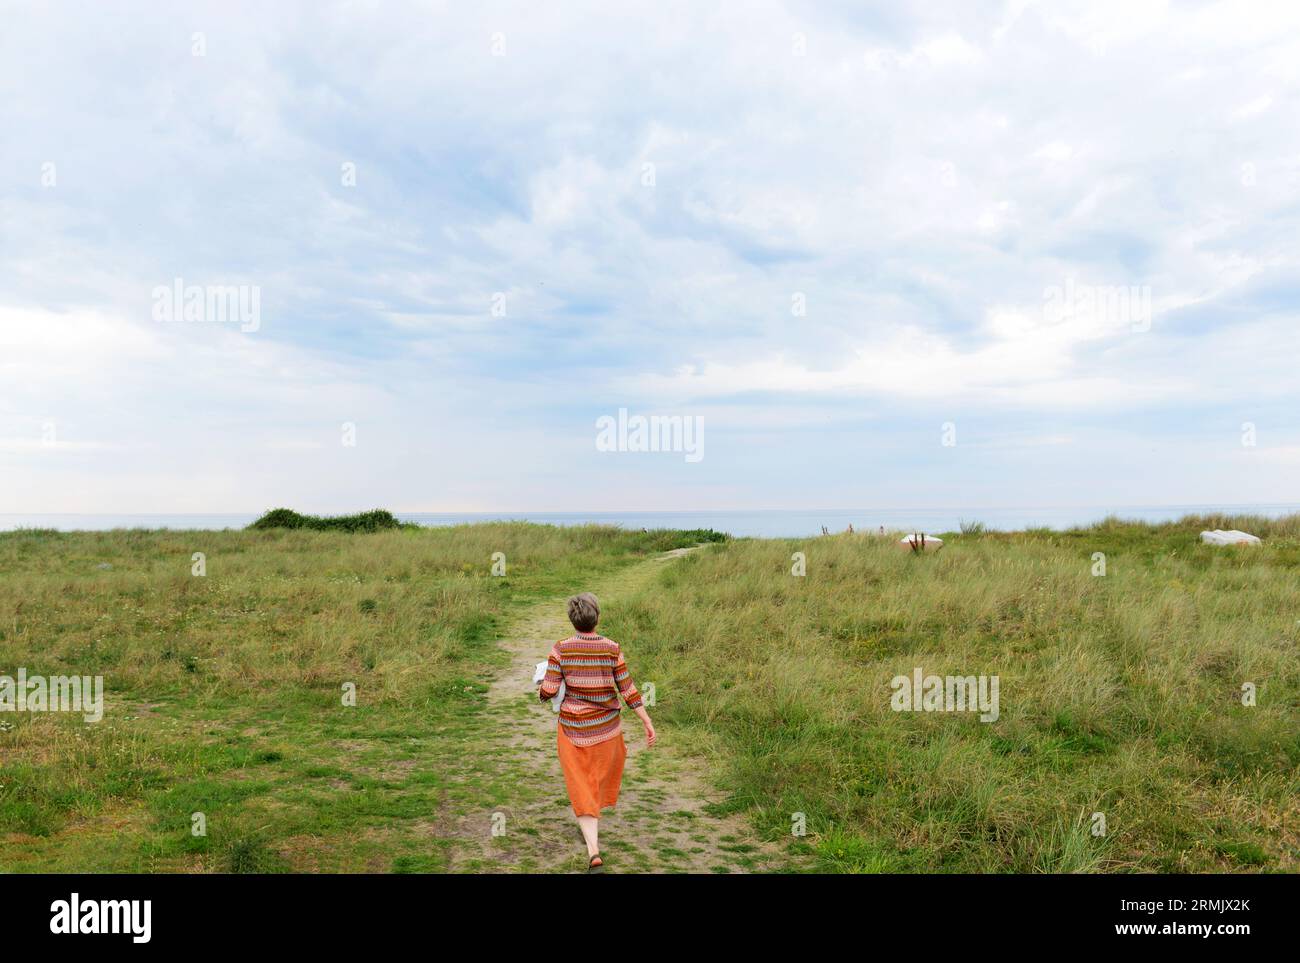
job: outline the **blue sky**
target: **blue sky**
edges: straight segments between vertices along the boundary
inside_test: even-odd
[[[406,511],[1040,506],[1300,502],[1300,123],[1300,8],[1293,4],[1125,3],[729,4],[384,4],[4,5],[0,47],[0,507],[9,512],[255,511],[282,504],[320,512],[383,506]],[[151,314],[153,291],[179,277],[190,284],[258,287],[261,312],[256,332],[228,323],[158,323]],[[619,411],[703,418],[706,457],[596,450],[596,419]],[[1081,302],[1067,319],[1047,316],[1048,291],[1143,291],[1151,310],[1144,323]]]

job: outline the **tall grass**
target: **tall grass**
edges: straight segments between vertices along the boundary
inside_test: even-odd
[[[804,813],[822,868],[837,871],[919,870],[1016,871],[1296,869],[1300,827],[1300,519],[1197,517],[1157,527],[1111,519],[1085,530],[953,536],[940,554],[921,557],[876,539],[741,540],[689,557],[604,627],[637,658],[639,678],[654,682],[666,730],[685,730],[715,761],[732,809],[750,811],[771,836],[789,836],[794,813]],[[891,712],[889,680],[916,667],[931,675],[999,675],[1001,718],[984,724],[972,714]],[[1262,547],[1224,549],[1199,544],[1198,532],[1211,527],[1247,529],[1267,539]],[[790,574],[794,551],[806,553],[806,577]],[[1243,683],[1257,686],[1258,705],[1242,705]],[[1093,836],[1094,812],[1105,815],[1106,834]],[[1095,552],[1105,553],[1105,576],[1095,576]]]
[[[0,712],[0,866],[77,871],[182,869],[257,870],[282,865],[264,854],[301,836],[305,853],[344,852],[345,869],[388,868],[396,855],[376,838],[446,805],[445,789],[422,773],[406,782],[376,784],[376,777],[419,746],[422,765],[445,771],[473,760],[474,718],[500,651],[495,645],[513,605],[576,590],[598,574],[661,550],[695,543],[672,531],[634,532],[599,526],[557,528],[514,522],[434,529],[399,528],[364,535],[312,530],[49,532],[0,532],[0,673],[54,676],[72,673],[104,676],[105,721],[90,726],[70,713]],[[201,839],[188,833],[192,812],[207,812],[213,831]],[[356,686],[356,709],[341,711],[341,685]],[[493,553],[504,553],[505,577],[491,575]],[[206,576],[194,575],[194,553],[205,555]]]
[[[1070,531],[951,533],[939,554],[915,555],[886,540],[837,536],[800,540],[721,540],[664,568],[653,588],[610,607],[601,629],[625,646],[638,684],[654,683],[661,734],[709,755],[728,809],[748,812],[769,836],[786,838],[802,812],[818,867],[833,871],[1112,871],[1297,870],[1300,837],[1300,521],[1206,516],[1155,527],[1117,519]],[[66,533],[26,531],[0,534],[0,671],[105,676],[105,722],[25,713],[0,714],[0,864],[20,869],[269,871],[315,869],[440,868],[447,830],[429,814],[464,812],[514,790],[482,784],[473,762],[485,750],[484,683],[501,658],[494,641],[516,604],[570,594],[628,561],[705,540],[702,533],[490,523],[439,529],[400,528],[364,534],[306,530]],[[1000,719],[982,724],[973,714],[891,712],[889,680],[918,668],[935,675],[998,675]],[[1198,542],[1204,528],[1242,528],[1266,539],[1258,548],[1217,548]],[[356,683],[358,708],[340,712],[340,683]],[[192,812],[209,815],[208,837],[188,833]],[[793,552],[806,553],[806,576],[791,575]],[[1257,686],[1258,705],[1242,705],[1242,683]],[[506,576],[489,574],[494,552],[505,554]],[[192,575],[193,553],[205,553],[207,576]]]

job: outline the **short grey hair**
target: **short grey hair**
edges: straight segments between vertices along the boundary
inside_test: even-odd
[[[590,632],[595,628],[599,620],[600,610],[597,598],[591,593],[585,592],[569,598],[567,602],[567,611],[568,617],[576,630],[580,632]]]

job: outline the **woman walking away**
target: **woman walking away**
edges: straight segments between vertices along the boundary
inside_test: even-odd
[[[553,699],[564,682],[565,694],[561,705],[557,735],[558,754],[570,800],[588,850],[590,874],[604,872],[598,844],[598,824],[601,808],[616,806],[627,752],[621,729],[620,695],[643,721],[648,747],[655,745],[656,733],[617,644],[594,632],[599,620],[599,605],[595,596],[585,592],[567,600],[568,616],[577,634],[555,644],[549,655],[546,672],[538,690],[541,700]]]

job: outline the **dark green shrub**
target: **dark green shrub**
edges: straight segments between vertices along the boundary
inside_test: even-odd
[[[278,508],[267,512],[248,527],[253,530],[286,529],[306,529],[322,531],[369,532],[400,528],[402,524],[389,511],[377,510],[346,516],[317,516],[301,514],[287,508]]]

